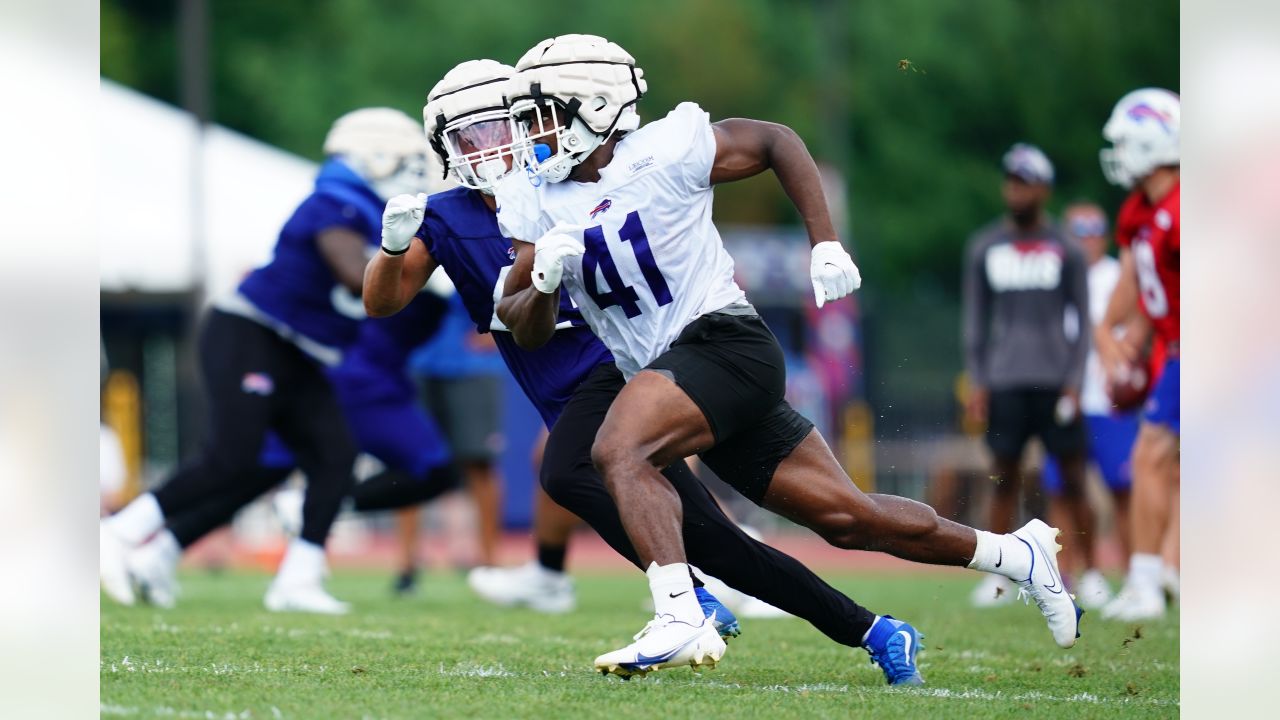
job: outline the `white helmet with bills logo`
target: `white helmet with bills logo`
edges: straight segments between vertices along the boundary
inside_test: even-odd
[[[1180,161],[1179,133],[1180,127],[1180,97],[1171,91],[1155,88],[1144,88],[1127,93],[1116,105],[1103,130],[1103,137],[1113,145],[1100,151],[1100,158],[1104,174],[1111,183],[1128,188],[1160,167],[1178,165]]]

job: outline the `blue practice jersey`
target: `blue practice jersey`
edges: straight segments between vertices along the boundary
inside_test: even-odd
[[[477,335],[469,313],[459,294],[453,292],[448,299],[448,311],[439,331],[432,339],[411,354],[409,364],[411,374],[424,378],[451,380],[475,377],[500,377],[507,372],[504,359],[494,346],[476,347]]]
[[[249,274],[239,287],[239,293],[274,322],[318,345],[339,351],[356,340],[358,327],[364,315],[361,299],[340,285],[319,250],[315,239],[322,231],[333,228],[346,228],[364,237],[371,248],[379,247],[383,203],[360,177],[340,160],[331,159],[322,166],[313,193],[303,201],[282,229],[271,261]]]
[[[327,372],[345,418],[362,452],[373,455],[389,467],[407,472],[421,479],[429,470],[450,461],[450,452],[442,431],[419,403],[416,391],[407,373],[407,360],[410,352],[437,331],[447,310],[447,300],[432,293],[421,293],[400,312],[390,317],[366,319],[360,326],[358,341],[348,348],[341,363]],[[274,431],[267,435],[259,460],[261,466],[274,468],[292,468],[297,464],[294,456]]]
[[[417,234],[431,255],[453,282],[478,332],[494,331],[495,342],[509,369],[548,427],[552,425],[578,386],[597,365],[613,361],[610,353],[592,333],[566,293],[562,293],[557,332],[545,346],[533,351],[521,350],[496,316],[495,305],[515,256],[511,241],[502,236],[494,213],[485,205],[478,192],[463,188],[456,188],[430,197],[423,223]]]
[[[448,310],[448,300],[433,293],[421,292],[400,312],[388,317],[366,319],[359,328],[357,341],[345,353],[341,364],[327,373],[344,406],[362,402],[417,397],[408,373],[409,354],[437,333]]]

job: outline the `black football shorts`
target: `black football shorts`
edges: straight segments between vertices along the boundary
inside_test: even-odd
[[[793,409],[784,399],[786,382],[784,355],[775,337],[757,314],[706,313],[687,325],[668,350],[645,368],[667,375],[700,407],[713,433],[716,445],[699,456],[721,478],[749,499],[759,505],[778,466],[813,429],[813,424]]]

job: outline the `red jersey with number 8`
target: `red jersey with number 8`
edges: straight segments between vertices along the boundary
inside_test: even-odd
[[[1167,351],[1170,356],[1177,356],[1180,337],[1180,304],[1179,285],[1180,263],[1180,183],[1155,205],[1150,204],[1141,190],[1134,191],[1119,210],[1116,226],[1117,244],[1131,249],[1138,278],[1141,308],[1153,323],[1157,352]]]

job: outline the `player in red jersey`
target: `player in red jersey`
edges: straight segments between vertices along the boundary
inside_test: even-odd
[[[1102,610],[1104,618],[1131,621],[1163,617],[1166,603],[1162,589],[1164,566],[1160,553],[1163,538],[1177,520],[1175,503],[1179,484],[1180,197],[1179,150],[1180,102],[1178,95],[1165,90],[1149,88],[1130,92],[1118,102],[1102,133],[1113,146],[1101,151],[1102,167],[1109,181],[1134,190],[1119,211],[1116,239],[1121,247],[1122,274],[1102,322],[1095,330],[1096,346],[1113,384],[1120,382],[1138,366],[1147,334],[1152,336],[1153,380],[1132,458],[1133,486],[1130,514],[1133,539],[1133,551],[1124,590]],[[1113,332],[1123,325],[1131,329],[1118,341]],[[1132,331],[1147,326],[1151,332]]]

